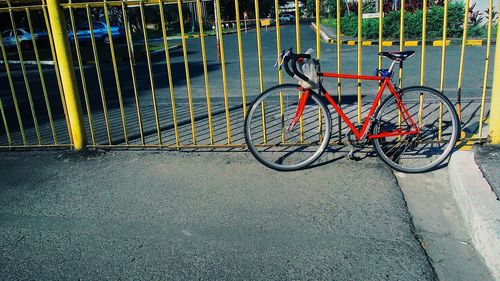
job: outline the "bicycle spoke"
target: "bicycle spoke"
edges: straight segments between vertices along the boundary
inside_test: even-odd
[[[406,132],[410,132],[413,128],[411,121],[415,122],[419,132],[414,135],[388,137],[383,140],[374,139],[374,146],[383,160],[392,167],[400,171],[415,172],[420,172],[429,170],[441,163],[450,153],[458,135],[458,123],[453,106],[438,92],[432,89],[423,87],[414,87],[403,90],[401,97],[402,105],[394,98],[388,99],[382,104],[376,117],[377,121],[373,133],[390,132],[399,128]],[[403,113],[405,107],[409,115]],[[397,117],[402,116],[401,120]]]
[[[245,121],[245,136],[249,149],[258,160],[267,166],[279,170],[293,170],[301,168],[316,160],[329,142],[331,130],[331,118],[328,110],[316,94],[302,95],[297,85],[283,85],[272,88],[261,95],[250,108]],[[318,136],[319,117],[318,111],[321,115],[322,136],[320,142]],[[298,116],[301,120],[300,126],[289,127],[291,120],[297,120]],[[260,109],[265,102],[266,107],[265,117]],[[301,100],[299,96],[307,99],[299,106]],[[303,110],[302,115],[297,115],[298,109]],[[265,136],[262,131],[262,127],[266,128]],[[264,118],[265,122],[261,123]]]

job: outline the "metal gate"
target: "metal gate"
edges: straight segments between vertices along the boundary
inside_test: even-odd
[[[445,0],[442,36],[429,42],[427,36],[429,2],[424,0],[422,6],[421,39],[405,40],[405,1],[400,1],[399,38],[384,38],[384,12],[378,12],[378,40],[363,40],[363,1],[359,2],[351,14],[357,17],[357,38],[346,38],[342,34],[341,10],[344,1],[337,0],[333,32],[328,33],[321,18],[325,5],[316,0],[312,8],[297,0],[290,4],[285,17],[278,1],[253,1],[242,10],[237,0],[229,6],[221,7],[220,1],[143,0],[121,1],[59,1],[55,0],[27,1],[1,0],[0,5],[1,25],[0,42],[2,57],[0,68],[0,110],[2,121],[0,132],[0,148],[82,147],[193,148],[244,147],[243,122],[248,104],[266,88],[287,79],[280,70],[271,68],[281,49],[293,47],[297,53],[313,46],[323,68],[338,72],[370,73],[363,58],[372,57],[374,68],[383,66],[382,58],[372,55],[385,49],[417,49],[421,55],[419,61],[413,60],[414,67],[400,69],[399,86],[417,84],[433,86],[453,100],[465,127],[461,140],[474,142],[487,140],[485,123],[498,123],[498,97],[493,97],[491,88],[493,75],[490,68],[492,34],[497,25],[493,17],[493,1],[489,0],[489,14],[485,23],[487,36],[478,40],[468,39],[469,0],[465,1],[462,37],[455,41],[448,38],[449,2]],[[340,78],[334,86],[344,107],[352,107],[351,116],[361,122],[364,104],[371,102],[368,92],[377,92],[359,81],[353,86],[346,85]],[[469,86],[466,78],[472,75],[481,78],[480,87]],[[490,125],[490,136],[497,141],[500,133]],[[481,67],[467,67],[469,61],[477,62],[477,57],[481,57]],[[346,131],[340,128],[335,133],[341,143]],[[454,71],[453,79],[449,79],[447,69]],[[383,11],[385,1],[380,1],[379,11]],[[500,67],[500,60],[496,59],[496,68]],[[313,17],[304,18],[304,11]],[[476,54],[472,60],[467,54]],[[427,74],[431,70],[439,75]]]

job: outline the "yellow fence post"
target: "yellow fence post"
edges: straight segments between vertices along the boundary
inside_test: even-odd
[[[51,28],[53,34],[55,51],[59,67],[63,89],[65,100],[67,104],[68,115],[72,134],[74,149],[79,150],[83,149],[86,143],[85,130],[84,130],[82,114],[78,91],[71,53],[68,40],[65,20],[64,19],[64,14],[59,4],[59,0],[47,0],[47,8],[49,16]]]
[[[489,128],[489,139],[492,144],[500,144],[500,48],[497,46],[495,49],[495,57],[493,79],[493,83],[491,95],[490,121]],[[497,29],[496,42],[500,42],[500,29]]]

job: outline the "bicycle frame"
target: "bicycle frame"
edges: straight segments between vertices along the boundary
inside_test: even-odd
[[[358,130],[336,102],[323,86],[320,86],[320,90],[342,119],[349,127],[358,140],[362,140],[366,138],[371,139],[418,134],[420,130],[412,119],[408,111],[404,105],[398,93],[393,86],[389,77],[369,76],[346,74],[324,72],[322,73],[318,73],[318,76],[329,78],[354,79],[377,81],[381,81],[381,85],[368,114],[364,120],[361,130]],[[407,125],[411,125],[412,129],[408,131],[409,130],[398,129],[390,131],[382,132],[372,135],[367,134],[374,114],[381,99],[383,93],[387,86],[391,94],[395,97],[402,121],[404,121]],[[301,96],[297,109],[297,112],[290,125],[292,128],[299,119],[303,111],[309,96],[309,90],[304,90],[305,94]]]

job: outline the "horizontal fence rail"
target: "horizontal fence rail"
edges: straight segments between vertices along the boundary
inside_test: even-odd
[[[294,0],[294,9],[284,12],[279,1],[200,1],[163,0],[105,1],[57,1],[62,17],[53,19],[47,1],[0,1],[0,116],[0,148],[79,147],[78,140],[83,140],[83,146],[109,148],[219,148],[244,147],[243,126],[249,104],[267,88],[276,84],[295,81],[272,66],[282,49],[294,47],[297,54],[313,47],[324,71],[369,75],[388,64],[377,53],[382,51],[411,49],[417,51],[415,58],[404,62],[394,80],[399,88],[415,85],[432,86],[452,100],[462,124],[462,143],[486,141],[490,114],[491,87],[493,78],[491,65],[494,32],[498,32],[493,0],[489,0],[482,22],[472,22],[469,0],[464,2],[460,35],[456,36],[456,23],[450,23],[451,1],[444,0],[439,34],[432,29],[429,14],[436,9],[434,1],[423,0],[419,7],[410,7],[403,1],[389,9],[391,1],[379,1],[379,7],[371,7],[371,2],[329,1],[329,6],[318,0],[311,5]],[[339,106],[360,125],[380,85],[359,80],[346,81],[339,79],[324,82],[326,88],[336,89]],[[347,142],[348,129],[341,125],[340,118],[334,117],[335,143]],[[268,113],[263,105],[262,110],[263,145],[272,133],[265,123]],[[311,118],[302,118],[300,122],[301,131],[312,129]],[[485,46],[470,46],[471,39],[485,40]],[[69,57],[66,61],[60,54],[60,46],[67,47]],[[419,25],[407,27],[417,14],[421,16]],[[316,130],[323,130],[320,113],[315,120]],[[67,86],[68,72],[74,76],[75,86]],[[420,31],[420,39],[407,36],[416,29]],[[370,9],[382,11],[368,18],[366,11]],[[485,35],[479,38],[470,31],[484,30]],[[344,35],[348,27],[356,31],[353,36]],[[82,136],[75,133],[82,121]],[[398,47],[383,42],[396,40]],[[61,24],[63,31],[58,31],[55,24]],[[427,40],[435,40],[431,47]],[[376,45],[364,44],[370,40]]]

